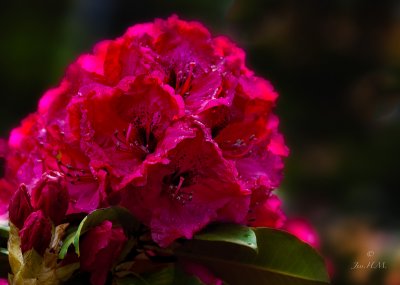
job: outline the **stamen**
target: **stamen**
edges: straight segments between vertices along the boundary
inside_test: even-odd
[[[190,62],[189,65],[189,70],[188,75],[184,83],[183,84],[181,89],[180,92],[181,95],[185,94],[189,90],[191,81],[192,79],[193,74],[193,70],[196,64],[195,62]]]
[[[117,150],[120,151],[128,153],[133,153],[136,151],[138,151],[144,155],[150,154],[149,153],[149,151],[146,146],[141,145],[136,139],[134,142],[130,142],[129,138],[131,134],[132,130],[131,124],[130,123],[127,133],[124,129],[122,133],[124,135],[120,137],[120,133],[117,129],[114,133],[115,145]]]
[[[185,179],[183,178],[185,177],[180,176],[179,184],[176,186],[176,189],[174,195],[177,195],[179,192],[182,186]]]
[[[167,193],[171,199],[181,203],[183,205],[189,202],[193,199],[193,192],[188,192],[183,190],[185,187],[185,180],[187,184],[189,180],[187,176],[185,179],[185,174],[180,175],[179,177],[179,181],[176,185],[177,176],[176,173],[171,176],[167,178],[165,182],[167,187]]]
[[[57,159],[57,163],[59,171],[64,174],[67,179],[70,183],[75,185],[78,184],[82,184],[96,182],[97,178],[93,176],[91,172],[88,170],[73,167],[71,164],[65,164],[59,159]]]
[[[148,154],[153,152],[156,146],[157,142],[154,136],[153,131],[154,126],[160,121],[159,115],[157,113],[153,115],[152,121],[146,119],[146,123],[144,123],[139,119],[134,120],[133,122],[129,123],[127,130],[125,129],[121,132],[117,130],[114,133],[114,142],[117,150],[128,153],[137,153],[142,156],[143,160]]]

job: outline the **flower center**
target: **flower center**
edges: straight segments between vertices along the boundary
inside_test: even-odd
[[[183,205],[192,200],[193,196],[193,192],[184,191],[187,187],[193,183],[193,174],[190,172],[185,172],[181,173],[177,171],[172,174],[172,175],[164,177],[163,182],[163,189],[171,199],[181,203]]]
[[[180,71],[179,70],[178,75],[173,68],[170,72],[168,80],[168,84],[175,89],[176,93],[179,94],[185,98],[189,95],[189,92],[191,87],[191,83],[193,76],[193,72],[196,65],[195,61],[188,64],[188,68],[186,76],[181,76],[183,77],[179,78],[182,74],[184,72]]]
[[[153,124],[148,124],[144,125],[139,122],[133,122],[129,124],[127,129],[123,129],[122,132],[116,130],[114,133],[114,137],[116,149],[123,152],[133,153],[140,156],[141,160],[145,159],[147,155],[154,152],[157,144],[157,140],[153,132]]]

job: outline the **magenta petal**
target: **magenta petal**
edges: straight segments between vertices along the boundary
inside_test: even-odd
[[[169,150],[165,150],[165,160],[148,162],[146,169],[147,179],[147,184],[140,187],[127,190],[123,193],[127,198],[122,200],[123,205],[131,209],[134,214],[145,221],[151,227],[153,239],[162,246],[166,246],[179,237],[191,238],[194,234],[210,222],[219,220],[218,212],[226,206],[231,200],[249,194],[241,188],[241,186],[237,179],[237,174],[233,164],[223,158],[221,153],[216,144],[209,140],[204,133],[205,129],[197,124],[188,125],[194,135],[184,138],[178,136],[169,144],[160,144],[174,146]],[[236,210],[241,210],[235,215],[242,217],[247,213],[248,207],[237,207]],[[128,198],[132,195],[137,198]]]
[[[82,258],[81,261],[81,265],[83,268],[87,268],[91,267],[96,260],[96,253],[101,250],[105,248],[108,244],[112,233],[111,231],[112,227],[112,222],[108,221],[105,221],[100,225],[91,230],[83,237],[81,247],[80,245]]]
[[[191,203],[190,207],[184,207],[174,204],[169,201],[163,200],[165,201],[160,201],[159,207],[153,211],[152,220],[150,226],[152,230],[152,236],[153,240],[163,247],[167,247],[169,245],[175,240],[182,237],[189,239],[193,238],[193,234],[201,229],[217,216],[213,208],[221,207],[222,201],[219,203],[213,203],[209,205]]]
[[[108,87],[97,85],[87,86],[84,92],[87,100],[77,100],[72,104],[76,104],[80,107],[70,106],[71,116],[76,111],[81,112],[81,120],[77,122],[81,130],[81,146],[90,160],[91,165],[95,170],[107,169],[111,176],[110,180],[114,189],[118,190],[124,187],[133,179],[140,174],[140,166],[147,156],[154,152],[157,144],[162,138],[171,121],[183,115],[183,103],[181,98],[173,94],[171,88],[161,86],[159,79],[151,77],[138,77],[129,85],[127,90],[112,89]]]
[[[298,218],[294,219],[288,219],[285,224],[284,229],[291,233],[297,237],[301,240],[309,244],[313,247],[317,249],[321,248],[320,247],[320,242],[318,233],[316,231],[309,222],[304,219]]]
[[[43,174],[42,178],[36,183],[31,191],[32,197],[32,205],[36,210],[41,209],[53,222],[56,225],[60,224],[64,218],[68,208],[69,200],[69,195],[66,180],[63,174],[59,172],[55,171],[50,171]]]
[[[274,91],[272,86],[269,82],[262,78],[254,76],[250,77],[241,77],[239,81],[239,85],[242,92],[246,94],[252,98],[257,98],[262,99],[268,101],[275,101],[278,96],[278,94]]]
[[[258,187],[259,185],[263,185],[269,189],[273,189],[279,186],[282,178],[283,162],[281,157],[273,155],[270,153],[262,153],[261,155],[257,156],[250,155],[250,156],[239,159],[236,164],[239,172],[245,184],[250,188]]]
[[[222,89],[222,80],[221,76],[219,72],[210,72],[192,81],[192,86],[190,90],[185,97],[185,102],[187,110],[193,114],[197,114],[203,111],[206,106],[210,107],[208,103],[218,98],[219,93]]]
[[[34,249],[41,255],[43,255],[45,251],[49,246],[52,235],[51,231],[52,229],[51,223],[41,210],[39,210],[30,214],[25,221],[23,226],[19,233],[21,240],[21,247],[22,253]]]
[[[285,215],[281,209],[281,201],[276,195],[272,195],[263,201],[255,201],[251,206],[252,210],[249,214],[248,220],[250,226],[259,227],[266,227],[279,228],[283,226],[286,219]]]
[[[96,183],[90,183],[86,184],[68,184],[68,190],[70,198],[70,204],[68,209],[67,214],[78,213],[85,212],[83,213],[88,213],[94,210],[99,206],[100,202],[100,196],[99,185]]]
[[[82,237],[80,245],[81,256],[80,257],[81,266],[82,270],[90,272],[91,276],[90,280],[92,285],[104,285],[111,267],[119,256],[127,239],[121,227],[113,227],[113,224],[109,221],[105,221],[101,224],[91,229]]]
[[[9,204],[15,190],[15,186],[3,178],[0,178],[0,224],[7,224],[8,220],[8,214]]]
[[[24,223],[27,218],[33,211],[31,203],[31,199],[25,184],[21,184],[10,200],[8,209],[9,213],[9,219],[18,229],[22,229]],[[0,189],[2,192],[7,189]],[[0,188],[2,183],[5,186],[2,182],[0,185]]]

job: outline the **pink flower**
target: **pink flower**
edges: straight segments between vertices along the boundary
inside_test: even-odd
[[[69,201],[69,195],[64,177],[61,173],[55,171],[51,171],[43,174],[42,178],[33,186],[32,193],[32,205],[36,210],[41,209],[45,215],[49,217],[55,225],[59,225],[65,216],[68,207]]]
[[[7,144],[5,140],[1,139],[0,140],[0,224],[5,224],[7,223],[7,219],[8,213],[7,215],[9,201],[15,190],[14,185],[5,179],[7,166],[6,163],[6,158],[8,150]]]
[[[285,224],[284,229],[291,233],[301,240],[309,244],[313,247],[317,249],[321,248],[320,247],[320,243],[319,236],[315,229],[314,228],[309,222],[305,220],[300,218],[295,218],[297,219],[291,219],[287,220]]]
[[[6,279],[0,278],[0,285],[8,285],[8,280]]]
[[[65,140],[65,136],[59,125],[49,125],[45,124],[46,118],[38,114],[34,114],[25,119],[20,127],[12,131],[9,140],[10,151],[7,157],[7,169],[9,173],[8,177],[17,181],[17,184],[24,183],[29,186],[33,186],[42,176],[44,172],[55,171],[64,174],[66,182],[66,186],[70,197],[70,203],[68,209],[68,213],[84,212],[89,212],[97,208],[100,204],[102,190],[104,186],[90,171],[88,163],[88,158],[84,155],[77,142],[70,142]],[[61,124],[61,120],[55,120],[57,124]]]
[[[9,219],[17,228],[22,229],[24,223],[27,218],[33,211],[31,204],[30,197],[26,187],[23,183],[14,194],[10,201],[9,208]]]
[[[105,221],[100,225],[90,230],[84,235],[80,244],[80,249],[81,253],[80,260],[82,270],[87,271],[91,273],[91,283],[94,285],[101,285],[105,284],[109,270],[110,270],[113,264],[119,256],[127,239],[121,227],[114,227],[110,221]]]
[[[18,185],[24,183],[33,188],[44,172],[55,171],[62,173],[69,198],[67,214],[87,213],[97,208],[118,204],[125,206],[143,223],[151,228],[153,239],[165,247],[179,237],[188,238],[212,221],[219,221],[255,225],[281,226],[284,218],[277,197],[270,193],[279,186],[282,176],[283,158],[289,154],[278,128],[278,118],[272,113],[278,96],[269,82],[257,76],[245,66],[245,53],[226,37],[212,37],[208,30],[198,22],[185,22],[173,16],[165,20],[133,26],[122,37],[98,43],[91,54],[83,54],[69,68],[59,86],[46,92],[40,101],[38,110],[23,121],[20,127],[12,131],[9,141],[9,151],[6,157],[9,177]]]
[[[52,226],[49,220],[43,213],[41,210],[31,213],[27,218],[22,228],[19,233],[21,240],[21,247],[22,253],[34,249],[41,255],[43,255],[45,250],[49,247],[50,242],[51,238],[51,230]]]
[[[261,192],[253,194],[250,208],[252,208],[247,217],[249,225],[256,227],[266,227],[279,228],[283,226],[286,219],[281,209],[281,202],[276,195],[272,195],[267,198],[261,190]]]
[[[237,177],[237,173],[233,163],[224,159],[215,143],[209,137],[205,137],[201,125],[180,122],[167,131],[168,140],[161,141],[155,153],[149,157],[144,166],[144,171],[147,175],[147,182],[141,186],[133,186],[123,190],[121,204],[131,210],[134,214],[151,227],[153,239],[161,245],[166,246],[179,237],[191,238],[194,232],[198,231],[210,222],[220,220],[218,211],[222,209],[233,199],[247,196],[248,192],[242,189]],[[241,210],[229,217],[231,221],[241,222],[246,214],[247,209]],[[175,139],[171,139],[175,135]]]

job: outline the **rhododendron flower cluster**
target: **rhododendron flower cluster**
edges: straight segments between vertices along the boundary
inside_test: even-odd
[[[283,159],[289,152],[278,129],[278,119],[273,112],[278,95],[268,81],[255,75],[245,64],[245,53],[226,37],[212,37],[207,29],[197,22],[185,22],[174,16],[167,19],[133,26],[122,36],[114,40],[103,41],[95,46],[93,53],[82,55],[69,66],[59,86],[46,92],[40,100],[37,111],[27,117],[18,128],[12,130],[7,144],[0,144],[2,170],[0,181],[0,217],[4,217],[8,212],[11,226],[16,228],[22,253],[33,249],[41,256],[59,250],[55,241],[63,238],[63,231],[71,222],[70,233],[75,229],[76,221],[97,209],[115,206],[126,208],[149,232],[151,240],[161,247],[167,247],[180,238],[188,239],[213,222],[223,222],[258,227],[282,227],[285,218],[280,208],[280,200],[273,192],[282,180]],[[130,234],[112,220],[105,219],[89,230],[82,233],[80,263],[81,270],[92,273],[91,283],[104,285],[109,270],[122,252]],[[191,269],[203,268],[193,263]]]
[[[279,186],[283,164],[281,159],[289,152],[278,129],[278,120],[272,111],[278,95],[268,81],[256,76],[245,65],[245,53],[225,37],[214,37],[198,22],[187,22],[172,17],[167,19],[131,27],[122,37],[97,44],[93,53],[80,56],[69,68],[59,86],[46,92],[39,102],[38,110],[25,119],[10,135],[6,174],[14,184],[34,185],[47,170],[60,172],[66,191],[54,199],[69,199],[67,214],[87,213],[97,208],[117,204],[126,207],[142,222],[150,227],[153,239],[163,247],[180,237],[188,238],[211,222],[225,221],[251,225],[279,227],[283,220],[277,197],[270,192]],[[38,204],[46,204],[40,196],[49,189],[30,193],[33,197],[38,194]],[[45,206],[43,211],[51,216],[51,211]],[[64,213],[64,207],[57,210]]]

